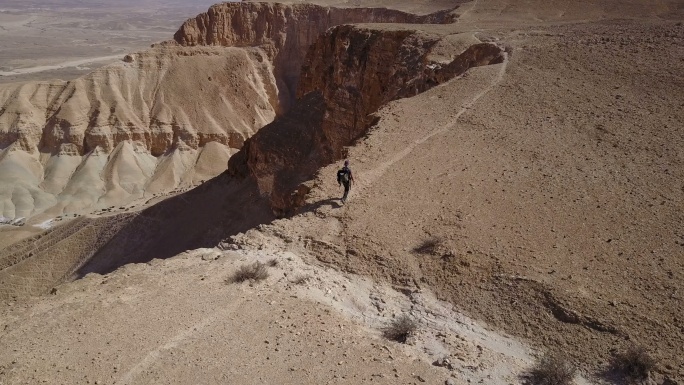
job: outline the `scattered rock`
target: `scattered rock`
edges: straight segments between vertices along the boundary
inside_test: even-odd
[[[222,255],[218,253],[210,253],[202,255],[202,260],[207,261],[214,261],[218,259]]]

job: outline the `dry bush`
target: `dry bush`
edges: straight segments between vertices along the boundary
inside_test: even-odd
[[[307,283],[312,277],[307,275],[299,275],[292,280],[291,283],[297,285],[302,285]]]
[[[383,330],[383,336],[387,339],[402,343],[406,343],[409,337],[415,333],[417,329],[417,323],[410,317],[406,315],[403,315],[396,318],[387,326]]]
[[[267,262],[267,266],[271,267],[275,267],[279,265],[279,261],[275,258],[268,260]]]
[[[611,363],[611,369],[615,371],[618,374],[632,380],[640,380],[647,379],[650,372],[656,367],[656,360],[647,352],[645,348],[638,346],[632,346],[623,352],[615,354]]]
[[[509,44],[505,44],[504,46],[504,50],[507,54],[509,58],[513,55],[514,48],[510,45]]]
[[[266,268],[266,265],[260,262],[254,262],[253,264],[245,265],[241,266],[234,274],[230,280],[230,282],[237,282],[235,283],[243,282],[247,280],[258,281],[266,279],[268,276],[268,272]]]
[[[576,367],[561,355],[548,353],[539,359],[535,366],[531,369],[527,377],[528,381],[527,383],[531,385],[569,385],[574,383],[573,379],[574,379],[576,372]]]
[[[437,237],[432,237],[425,240],[419,245],[412,250],[416,253],[431,255],[437,255],[444,246],[444,239]]]

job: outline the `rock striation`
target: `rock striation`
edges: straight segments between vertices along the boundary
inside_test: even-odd
[[[79,213],[97,208],[125,205],[157,193],[169,192],[179,187],[188,187],[215,176],[225,169],[229,157],[257,130],[274,119],[277,105],[277,90],[270,62],[264,51],[257,48],[213,47],[183,47],[165,45],[143,52],[129,55],[122,62],[102,68],[74,81],[37,82],[5,85],[0,88],[0,216],[12,219],[31,216],[50,210],[46,215],[54,217],[64,213]]]
[[[213,140],[234,148],[241,147],[242,141],[273,119],[277,93],[269,64],[261,50],[166,47],[159,47],[148,51],[128,56],[124,62],[102,68],[74,81],[49,83],[41,82],[5,86],[0,89],[0,148],[14,144],[23,151],[56,154],[85,155],[97,147],[109,154],[120,142],[128,140],[142,143],[153,156],[159,156],[173,148],[184,145],[196,149]]]

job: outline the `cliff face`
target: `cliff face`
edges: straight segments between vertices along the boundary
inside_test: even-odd
[[[441,37],[407,30],[376,30],[359,28],[352,26],[340,26],[329,31],[312,46],[303,69],[298,96],[302,97],[310,92],[321,91],[328,107],[320,135],[320,144],[324,162],[330,162],[342,156],[342,148],[366,133],[373,121],[372,114],[385,104],[393,100],[416,95],[465,72],[470,67],[498,63],[503,59],[501,49],[494,44],[482,43],[472,45],[450,62],[443,64],[431,62],[429,56]]]
[[[357,26],[343,25],[328,30],[311,46],[302,69],[297,101],[287,115],[266,126],[247,142],[239,154],[230,161],[231,171],[236,174],[247,173],[255,178],[263,195],[269,195],[276,215],[285,215],[295,210],[307,188],[300,184],[313,176],[317,169],[342,157],[344,148],[367,133],[374,121],[373,113],[390,101],[416,95],[465,72],[468,68],[503,62],[503,50],[494,44],[486,43],[471,44],[465,51],[454,53],[452,60],[444,63],[430,61],[432,50],[442,37],[404,29],[371,29]]]
[[[185,22],[174,36],[175,41],[182,45],[190,46],[201,45],[238,46],[258,46],[263,48],[269,55],[274,65],[274,72],[280,94],[281,112],[288,110],[295,96],[301,68],[309,46],[315,42],[319,36],[331,27],[343,24],[360,23],[388,23],[433,24],[454,22],[456,17],[452,11],[446,10],[427,15],[419,15],[383,8],[332,8],[309,4],[287,5],[276,3],[248,3],[225,3],[212,6],[209,11]]]

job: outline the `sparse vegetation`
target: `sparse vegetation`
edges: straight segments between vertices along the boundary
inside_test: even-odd
[[[387,339],[402,343],[406,343],[408,339],[411,335],[415,334],[418,325],[415,320],[405,314],[394,319],[388,326],[383,329],[383,336]]]
[[[311,278],[311,276],[305,275],[300,275],[296,277],[291,281],[291,282],[296,285],[302,285],[307,283]]]
[[[617,374],[631,380],[643,380],[648,378],[650,372],[656,367],[656,360],[643,347],[633,345],[626,349],[625,351],[615,354],[611,363],[611,369]]]
[[[504,50],[507,54],[509,58],[513,55],[513,52],[514,50],[512,46],[508,44],[505,44],[504,46]]]
[[[236,283],[243,282],[248,280],[255,281],[260,281],[266,279],[268,276],[268,272],[266,268],[266,265],[260,262],[254,262],[253,264],[245,265],[241,266],[228,281]]]
[[[576,367],[562,355],[550,353],[547,353],[541,357],[527,375],[527,384],[532,385],[569,385],[574,383],[574,379],[576,372]]]
[[[416,253],[430,255],[437,255],[443,247],[445,242],[443,238],[439,237],[431,237],[423,241],[423,242],[412,250]]]
[[[273,258],[268,261],[267,262],[267,266],[271,267],[275,267],[279,265],[279,261],[275,258]]]

